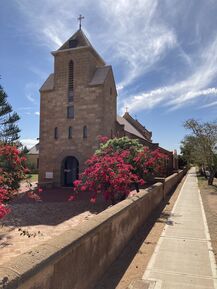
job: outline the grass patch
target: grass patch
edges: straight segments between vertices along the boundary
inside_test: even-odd
[[[28,181],[31,182],[38,182],[38,174],[28,174],[27,178],[28,176]]]
[[[208,180],[203,176],[199,175],[199,173],[197,173],[198,184],[199,184],[200,189],[205,189],[211,191],[217,192],[217,180],[215,177],[214,180],[213,185],[208,185]]]
[[[199,174],[197,175],[198,179],[198,184],[200,189],[200,193],[202,200],[208,225],[213,249],[216,260],[217,262],[217,232],[216,228],[217,220],[217,209],[216,211],[217,205],[217,178],[214,178],[214,180],[213,185],[208,185],[208,181],[205,177],[201,176]]]
[[[197,173],[198,182],[200,183],[207,182],[207,179],[205,177],[198,174]],[[207,185],[208,185],[208,184],[207,183]]]

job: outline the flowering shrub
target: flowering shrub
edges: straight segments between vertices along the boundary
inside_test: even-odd
[[[135,183],[144,184],[144,181],[135,174],[133,172],[133,168],[130,164],[125,162],[125,158],[129,155],[129,151],[124,151],[120,153],[116,152],[112,155],[104,155],[100,156],[95,154],[86,162],[87,168],[80,176],[80,180],[76,180],[74,183],[74,190],[77,192],[83,192],[88,191],[93,193],[91,200],[93,204],[96,200],[97,194],[103,193],[105,200],[110,200],[113,204],[115,201],[115,196],[123,197],[129,194],[130,190],[130,184]]]
[[[164,160],[167,159],[167,156],[159,151],[159,149],[153,150],[155,151],[151,151],[146,147],[144,147],[142,151],[138,152],[137,156],[133,159],[133,161],[134,173],[138,175],[142,178],[145,179],[145,178],[148,173],[156,175],[160,173],[163,173],[164,169]]]
[[[97,195],[101,193],[103,194],[105,199],[110,201],[114,204],[116,198],[123,199],[130,193],[133,185],[139,186],[144,184],[144,180],[147,173],[155,173],[159,171],[162,166],[162,160],[166,157],[157,150],[151,152],[148,148],[144,147],[136,140],[131,140],[125,137],[119,139],[115,138],[107,141],[103,139],[105,141],[100,144],[100,148],[96,152],[86,163],[87,167],[84,172],[80,175],[80,179],[74,182],[74,192],[85,192],[87,191],[92,193],[91,202],[95,203]],[[69,200],[74,200],[75,196],[71,196]]]
[[[5,145],[1,144],[0,147],[0,218],[1,218],[9,212],[9,208],[5,205],[5,201],[12,197],[17,191],[19,187],[20,181],[25,178],[25,173],[27,173],[27,169],[25,168],[25,164],[26,158],[22,156],[20,151],[16,148],[16,146],[9,145]]]
[[[137,139],[130,139],[127,137],[117,138],[109,139],[106,137],[104,137],[100,136],[99,139],[100,144],[99,148],[96,152],[97,155],[101,155],[112,154],[115,152],[121,152],[125,150],[129,150],[130,152],[129,157],[128,155],[129,160],[133,159],[137,154],[139,152],[143,150],[143,145],[141,145]]]
[[[6,190],[2,188],[0,188],[0,218],[1,218],[7,214],[8,212],[9,214],[9,210],[3,203],[6,199],[7,201],[8,196],[7,198],[7,190]]]
[[[133,173],[134,173],[144,179],[146,175],[151,173],[154,174],[163,173],[163,161],[168,158],[165,154],[161,153],[159,149],[152,151],[147,147],[145,147],[141,144],[140,144],[138,139],[130,139],[127,137],[118,138],[110,139],[106,142],[101,143],[99,148],[96,152],[97,155],[111,155],[116,152],[120,153],[124,151],[130,152],[124,156],[124,161],[130,164],[133,168]],[[100,140],[104,138],[102,136]]]

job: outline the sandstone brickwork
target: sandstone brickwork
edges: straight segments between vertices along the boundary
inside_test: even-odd
[[[79,164],[79,172],[83,169],[84,163],[93,153],[98,146],[98,135],[106,135],[110,137],[112,132],[115,133],[116,117],[116,96],[117,94],[111,66],[106,66],[104,62],[91,46],[87,43],[83,33],[80,29],[75,35],[81,39],[84,46],[78,46],[74,48],[62,48],[52,53],[54,56],[54,74],[52,74],[41,88],[40,117],[40,170],[39,183],[51,182],[56,186],[64,185],[64,167],[64,160],[69,156],[76,158]],[[73,79],[73,101],[68,101],[68,94],[69,62],[73,61],[74,66]],[[67,107],[74,106],[74,118],[67,118]],[[85,125],[87,137],[83,138],[83,131]],[[70,139],[68,134],[70,126],[72,134]],[[56,137],[55,136],[55,128],[57,128]]]
[[[59,186],[70,186],[74,180],[78,178],[78,173],[84,169],[86,160],[91,156],[98,146],[98,136],[119,137],[125,136],[139,139],[141,143],[153,150],[157,148],[168,155],[168,159],[165,165],[167,174],[170,174],[174,168],[173,153],[159,147],[158,143],[153,143],[151,138],[153,134],[126,112],[123,117],[117,116],[117,92],[112,67],[107,65],[91,44],[81,29],[80,29],[56,51],[52,52],[54,59],[54,73],[51,74],[40,89],[41,96],[40,103],[40,144],[39,167],[39,184]]]

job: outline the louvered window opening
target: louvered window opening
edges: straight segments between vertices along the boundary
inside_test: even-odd
[[[70,61],[69,65],[69,69],[68,84],[68,100],[69,102],[73,101],[74,93],[74,68],[73,61]]]

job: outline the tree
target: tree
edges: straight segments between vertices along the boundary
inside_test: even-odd
[[[189,154],[193,159],[194,163],[198,164],[202,166],[209,171],[208,182],[209,186],[213,184],[214,177],[217,172],[217,122],[199,122],[193,119],[190,119],[185,122],[184,127],[188,129],[192,132],[192,135],[186,137],[185,143],[184,150],[189,150]]]
[[[198,137],[197,137],[193,135],[187,135],[181,143],[181,148],[180,146],[181,151],[181,155],[183,162],[186,162],[188,166],[195,164],[199,166],[201,166],[203,163],[200,144],[198,141]]]
[[[26,159],[18,149],[14,146],[10,145],[0,144],[0,218],[1,218],[10,211],[5,204],[5,202],[13,197],[19,188],[21,179],[25,179],[25,175],[28,171],[25,166]]]
[[[22,148],[22,152],[24,155],[28,154],[29,150],[28,150],[27,146],[25,146]]]
[[[134,157],[135,154],[143,149],[143,145],[139,143],[139,140],[137,139],[129,139],[128,137],[124,137],[118,138],[108,139],[107,137],[101,136],[99,138],[100,146],[98,150],[97,149],[96,154],[100,155],[105,154],[109,152],[120,152],[124,150],[130,150]]]
[[[74,182],[74,193],[83,192],[88,192],[92,193],[91,201],[95,202],[98,194],[103,194],[106,201],[110,200],[113,204],[117,201],[123,200],[130,192],[134,187],[139,191],[139,186],[145,183],[145,178],[148,172],[154,173],[160,170],[160,169],[163,164],[162,160],[165,156],[157,150],[151,152],[148,148],[141,145],[138,140],[132,140],[126,137],[107,140],[106,138],[100,139],[102,142],[99,149],[96,152],[86,163],[87,167],[84,172],[80,175],[79,180]],[[75,198],[73,195],[71,199]]]
[[[12,111],[12,106],[8,103],[7,99],[7,95],[3,89],[1,85],[0,86],[0,142],[5,143],[12,143],[16,142],[19,138],[19,134],[20,130],[16,122],[20,119],[17,113]]]

